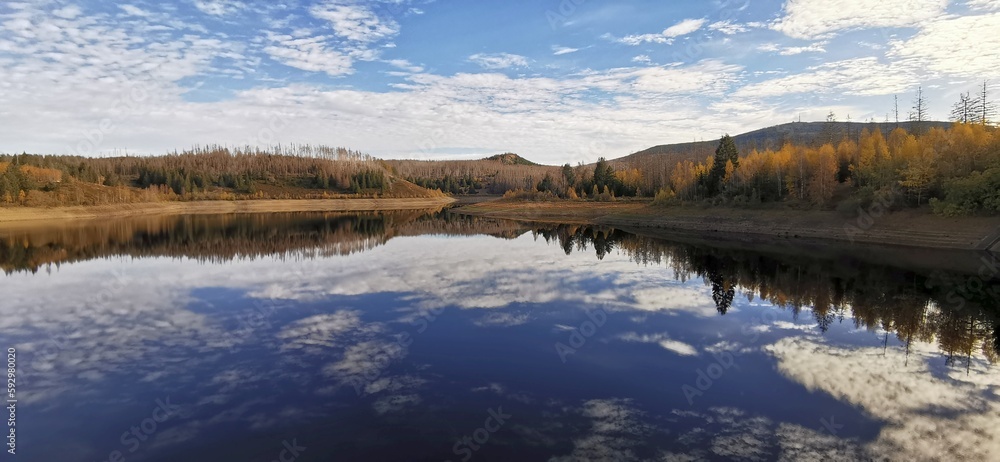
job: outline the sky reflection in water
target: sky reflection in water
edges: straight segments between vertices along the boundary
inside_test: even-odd
[[[969,276],[916,274],[885,267],[807,261],[650,240],[607,229],[553,227],[404,213],[211,218],[183,217],[71,229],[0,233],[3,265],[0,340],[19,349],[19,461],[99,461],[120,450],[125,461],[277,460],[298,445],[298,460],[638,460],[741,459],[752,460],[907,459],[987,460],[1000,456],[1000,373],[988,362],[996,345],[996,298],[967,296],[957,310],[933,281],[971,280]],[[172,412],[153,411],[165,401]]]

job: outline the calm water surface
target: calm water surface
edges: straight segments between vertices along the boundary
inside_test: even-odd
[[[1000,339],[998,276],[986,256],[978,273],[906,270],[844,259],[794,257],[650,239],[607,228],[525,224],[463,217],[449,213],[400,212],[353,215],[295,214],[147,218],[0,231],[0,347],[17,349],[16,456],[0,455],[2,461],[332,461],[1000,460],[1000,371],[995,365]]]

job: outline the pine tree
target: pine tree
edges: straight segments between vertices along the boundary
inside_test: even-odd
[[[711,171],[708,178],[708,190],[709,195],[715,195],[720,189],[721,184],[726,175],[726,170],[727,162],[731,162],[734,171],[739,168],[739,153],[734,141],[727,133],[720,139],[720,143],[716,150]]]
[[[576,183],[576,176],[574,170],[571,165],[567,163],[562,168],[562,173],[568,186],[572,186]]]

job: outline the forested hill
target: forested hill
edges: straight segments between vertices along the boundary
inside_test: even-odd
[[[451,194],[502,194],[514,190],[534,190],[548,178],[549,185],[561,176],[559,167],[542,165],[533,162],[513,153],[504,153],[477,160],[444,160],[434,161],[412,160],[385,160],[392,173],[422,187],[432,190],[439,190]],[[559,192],[565,192],[565,185],[560,185]]]
[[[855,138],[864,130],[880,130],[886,138],[892,130],[898,127],[914,134],[914,127],[912,122],[885,123],[812,122],[794,122],[760,129],[733,136],[737,148],[742,152],[747,152],[752,150],[779,149],[786,143],[801,145],[819,145],[825,143],[835,143],[846,137]],[[701,161],[713,154],[718,144],[718,138],[704,141],[661,145],[652,147],[612,161],[617,162],[637,161],[650,156],[669,156],[671,165],[682,160]],[[919,123],[919,129],[924,131],[934,127],[946,129],[951,126],[952,122],[930,121]]]
[[[443,196],[441,192],[424,189],[392,174],[383,161],[359,152],[321,146],[296,145],[274,148],[264,151],[253,148],[239,149],[211,146],[163,156],[94,158],[72,156],[18,155],[0,155],[0,206],[100,205],[122,203],[166,201],[268,199],[318,199],[352,197],[418,198]]]
[[[485,161],[497,161],[505,165],[521,165],[536,166],[541,164],[530,161],[514,153],[505,153],[496,155],[483,159]]]

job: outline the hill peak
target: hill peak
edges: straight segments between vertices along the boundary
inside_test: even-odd
[[[520,156],[514,153],[504,153],[485,158],[482,160],[493,161],[497,161],[504,165],[527,165],[532,166],[539,165]]]

